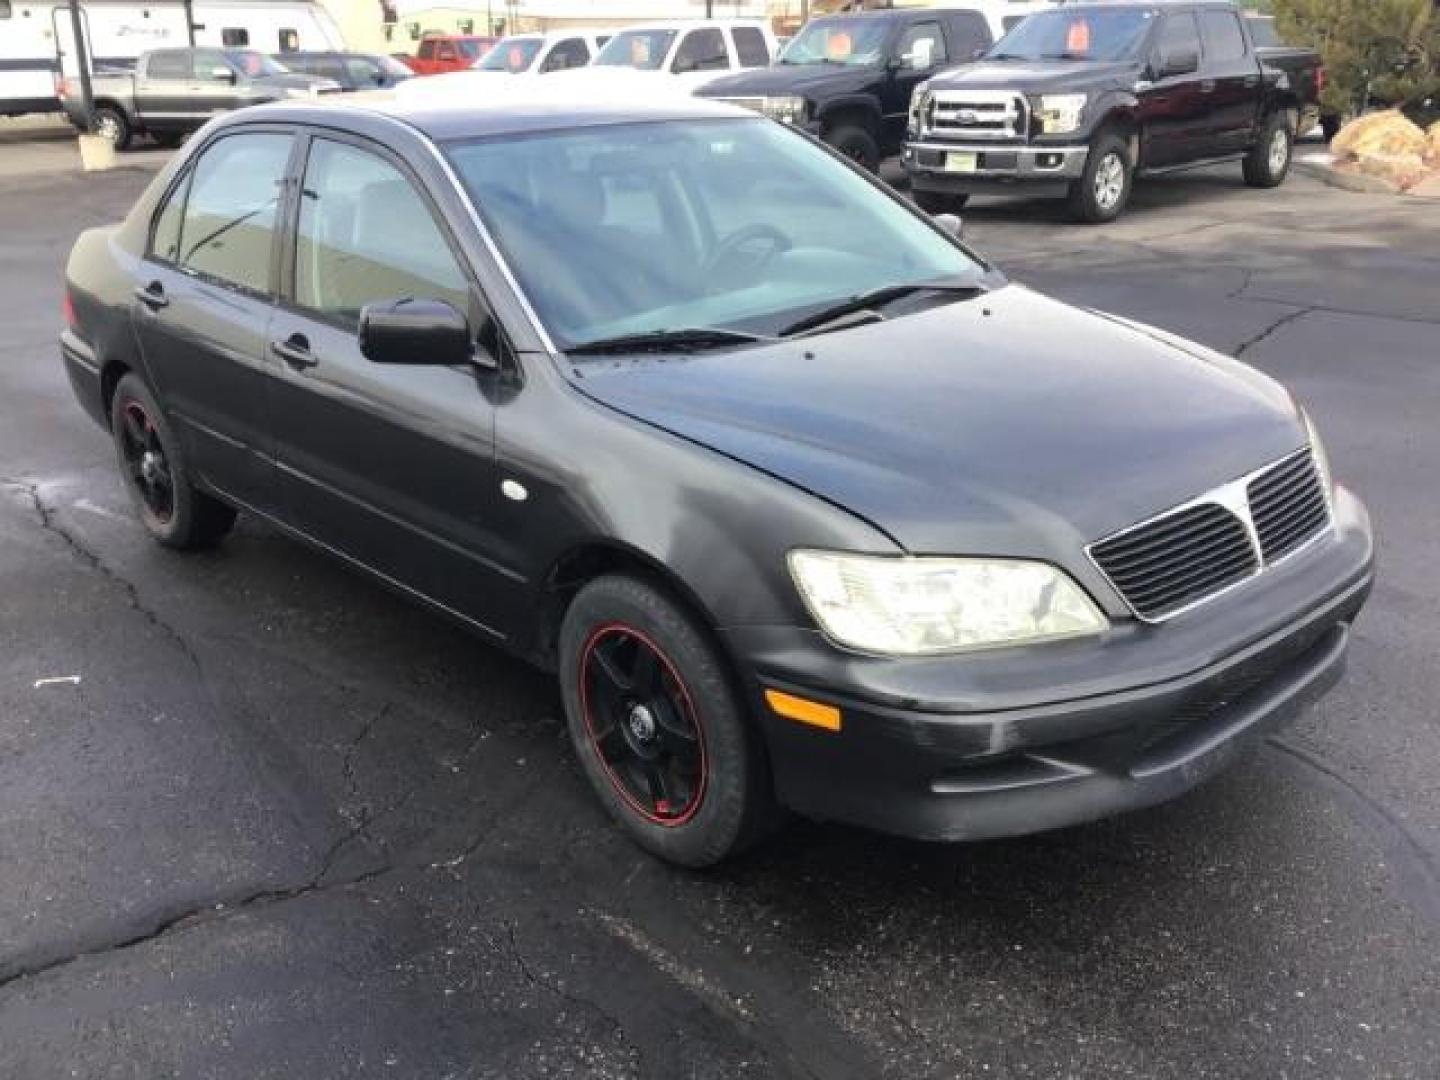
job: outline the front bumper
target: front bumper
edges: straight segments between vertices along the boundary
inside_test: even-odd
[[[1014,145],[920,140],[904,143],[901,159],[913,189],[951,194],[1001,193],[1021,185],[1027,194],[1035,194],[1041,189],[1052,189],[1054,194],[1063,194],[1083,172],[1089,151],[1088,145]],[[974,171],[956,172],[947,167],[951,154],[975,155]]]
[[[1248,744],[1285,723],[1334,684],[1342,674],[1352,624],[1372,588],[1373,551],[1368,519],[1357,500],[1341,492],[1334,530],[1310,551],[1233,592],[1162,626],[1119,626],[1097,641],[1000,650],[948,659],[902,660],[846,655],[809,630],[771,627],[728,630],[726,643],[757,674],[757,707],[780,800],[802,814],[922,839],[955,840],[1019,835],[1072,825],[1171,799],[1213,775]],[[842,728],[832,732],[784,719],[766,710],[761,689],[768,687],[840,707]]]

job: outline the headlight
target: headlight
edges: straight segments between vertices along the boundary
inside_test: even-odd
[[[912,124],[918,124],[930,97],[929,83],[928,80],[918,84],[912,93],[909,108],[909,117]]]
[[[806,109],[805,98],[798,96],[765,97],[762,108],[763,114],[772,119],[789,124],[798,124],[804,121]]]
[[[1076,131],[1080,127],[1082,114],[1087,100],[1087,94],[1063,94],[1061,95],[1042,95],[1039,99],[1036,113],[1041,125],[1041,131],[1046,134],[1064,134]]]
[[[895,655],[933,654],[1098,634],[1106,628],[1108,622],[1087,596],[1066,574],[1043,562],[1002,559],[871,556],[797,549],[789,554],[789,567],[803,600],[823,630],[837,643],[862,651]]]
[[[1302,410],[1301,414],[1307,433],[1313,459],[1327,500],[1333,508],[1334,498],[1334,483],[1327,452],[1312,419]]]

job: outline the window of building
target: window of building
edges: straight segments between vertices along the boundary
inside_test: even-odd
[[[175,263],[181,268],[209,278],[257,292],[268,292],[272,242],[285,172],[292,145],[292,136],[270,132],[257,132],[224,137],[203,152],[195,167],[183,216]]]
[[[244,48],[250,45],[250,37],[248,29],[242,28],[224,28],[221,32],[221,43],[224,48]]]
[[[283,28],[278,31],[278,49],[280,53],[286,53],[299,51],[300,47],[299,35],[297,29]]]
[[[357,325],[361,309],[369,303],[406,297],[446,301],[461,312],[469,312],[470,285],[419,192],[395,166],[375,154],[323,139],[314,142],[305,176],[295,259],[295,300],[302,306],[349,326]]]

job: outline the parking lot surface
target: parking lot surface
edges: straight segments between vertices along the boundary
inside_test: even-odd
[[[1440,1056],[1440,669],[1440,576],[1434,572],[1440,427],[1440,216],[1430,204],[1334,191],[1297,176],[1273,193],[1245,189],[1235,167],[1142,185],[1126,218],[1103,229],[1066,224],[1059,205],[978,199],[967,212],[968,236],[1021,283],[1190,336],[1282,377],[1317,416],[1339,476],[1370,503],[1382,548],[1382,577],[1355,636],[1349,678],[1313,712],[1241,765],[1173,805],[1027,840],[937,847],[800,822],[746,859],[706,875],[668,869],[636,851],[606,822],[569,753],[552,683],[333,563],[248,520],[218,552],[186,557],[152,546],[131,516],[107,440],[74,403],[57,356],[61,265],[77,232],[127,210],[160,157],[149,153],[103,176],[15,166],[0,179],[0,999],[0,1077],[980,1077],[1434,1077]]]

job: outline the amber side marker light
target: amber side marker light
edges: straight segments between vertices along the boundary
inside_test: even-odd
[[[766,702],[777,715],[802,723],[832,731],[840,731],[842,725],[840,709],[768,688],[765,692]]]

